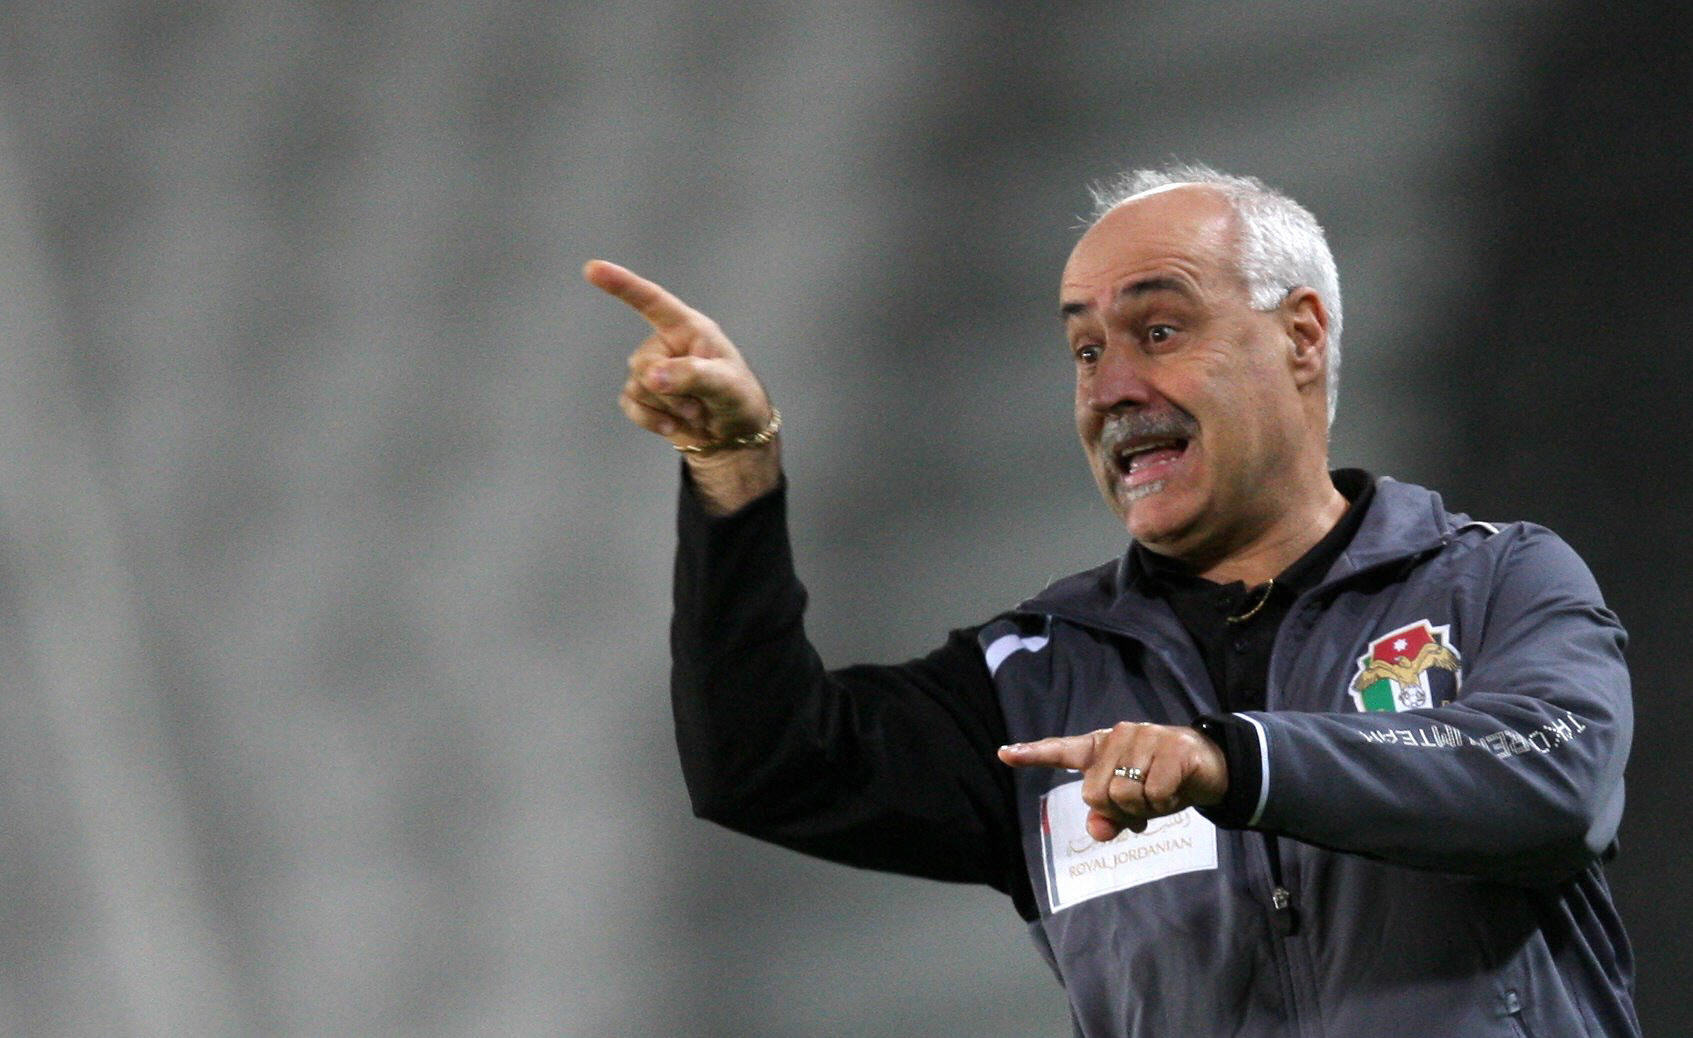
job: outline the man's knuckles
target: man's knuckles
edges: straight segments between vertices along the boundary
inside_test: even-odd
[[[1101,791],[1091,797],[1084,791],[1083,800],[1091,809],[1107,817],[1123,822],[1146,816],[1153,809],[1142,791],[1136,787],[1121,788],[1125,783],[1112,783],[1103,787]]]
[[[1091,789],[1085,782],[1082,797],[1084,803],[1092,810],[1108,817],[1121,818],[1126,817],[1127,800],[1113,798],[1110,783],[1102,783]]]
[[[732,366],[719,359],[687,356],[670,358],[650,365],[643,380],[654,391],[677,395],[690,395],[722,399],[728,401],[749,401],[755,394],[755,383]]]
[[[667,436],[675,432],[675,421],[667,415],[645,406],[626,395],[618,397],[620,408],[628,419],[638,426],[656,434]]]
[[[1185,807],[1179,794],[1172,793],[1159,796],[1153,796],[1149,795],[1147,799],[1153,813],[1157,815],[1165,815],[1175,813]]]

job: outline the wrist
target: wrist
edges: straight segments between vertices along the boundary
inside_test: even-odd
[[[1250,722],[1237,714],[1201,716],[1192,726],[1210,740],[1220,752],[1227,780],[1218,803],[1200,808],[1202,813],[1214,823],[1225,828],[1246,828],[1254,821],[1259,808],[1262,772],[1259,744],[1256,731]]]
[[[703,510],[709,515],[719,517],[735,512],[775,489],[781,482],[780,441],[773,439],[763,445],[706,453],[684,453],[685,464],[696,496]]]
[[[756,431],[738,436],[721,438],[713,441],[694,444],[671,444],[675,450],[691,458],[713,456],[724,452],[760,448],[772,443],[781,427],[782,417],[780,410],[772,406],[766,423]]]

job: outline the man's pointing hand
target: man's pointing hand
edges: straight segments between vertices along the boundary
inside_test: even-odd
[[[1174,814],[1190,806],[1213,806],[1221,801],[1229,783],[1222,749],[1194,728],[1123,722],[1113,727],[1081,735],[1050,738],[1001,747],[997,754],[1004,763],[1014,767],[1057,767],[1083,772],[1082,800],[1091,808],[1087,822],[1088,835],[1102,843],[1116,838],[1124,828],[1143,832],[1149,819]]]
[[[681,447],[716,444],[755,434],[769,426],[774,412],[762,385],[716,322],[682,302],[663,287],[619,265],[592,259],[582,269],[586,281],[627,304],[650,324],[653,332],[628,357],[628,376],[619,398],[620,408],[631,421]],[[773,488],[781,476],[776,443],[759,447],[686,455],[699,494],[708,510],[720,514],[731,512]]]

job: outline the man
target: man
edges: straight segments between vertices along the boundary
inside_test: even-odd
[[[776,409],[722,330],[651,282],[596,260],[584,276],[641,312],[655,331],[634,353],[620,403],[631,421],[669,439],[686,457],[677,567],[673,694],[684,772],[699,815],[809,853],[859,865],[994,885],[1010,894],[1066,989],[1079,1035],[1635,1035],[1631,957],[1599,865],[1613,848],[1632,721],[1622,631],[1580,560],[1550,532],[1524,523],[1498,527],[1447,513],[1430,490],[1326,467],[1342,326],[1338,285],[1322,230],[1306,210],[1254,180],[1183,167],[1130,175],[1106,193],[1061,275],[1059,304],[1076,369],[1076,426],[1102,493],[1133,541],[1121,560],[1055,583],[1033,599],[906,665],[825,670],[806,641],[786,537]]]

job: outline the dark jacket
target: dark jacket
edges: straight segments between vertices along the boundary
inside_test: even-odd
[[[1015,778],[1026,860],[1042,914],[1031,926],[1067,989],[1079,1032],[1086,1035],[1511,1036],[1635,1036],[1630,953],[1598,863],[1615,841],[1632,720],[1623,632],[1578,556],[1549,530],[1521,523],[1497,529],[1446,513],[1435,493],[1384,479],[1360,530],[1320,585],[1299,598],[1276,636],[1264,711],[1240,714],[1259,737],[1261,792],[1249,824],[1279,842],[1275,875],[1259,832],[1214,828],[1191,812],[1149,838],[1126,837],[1121,846],[1052,848],[1057,807],[1042,797],[1074,795],[1075,774],[1020,769]],[[1164,602],[1137,591],[1132,558],[1061,581],[979,633],[1012,740],[1085,732],[1127,719],[1181,725],[1220,710],[1196,649]],[[1214,843],[1215,865],[1150,879],[1144,864],[1197,835]],[[1108,889],[1138,854],[1130,886]]]
[[[1067,808],[1076,808],[1075,774],[1003,767],[992,752],[1001,742],[1091,731],[1127,719],[1187,725],[1222,710],[1198,651],[1164,601],[1139,592],[1131,558],[1060,581],[1016,610],[905,664],[826,670],[803,633],[804,591],[794,576],[780,491],[723,520],[705,517],[683,489],[673,630],[673,701],[684,776],[697,814],[758,837],[847,864],[992,885],[1011,895],[1066,989],[1078,1032],[1090,1036],[1302,1036],[1336,1038],[1638,1035],[1631,1002],[1632,960],[1599,865],[1615,838],[1632,719],[1621,629],[1578,557],[1549,531],[1524,524],[1497,529],[1446,514],[1433,492],[1383,479],[1357,533],[1323,581],[1297,599],[1276,635],[1265,710],[1225,716],[1222,723],[1251,729],[1259,797],[1246,817],[1215,827],[1192,810],[1102,847],[1062,831]]]

